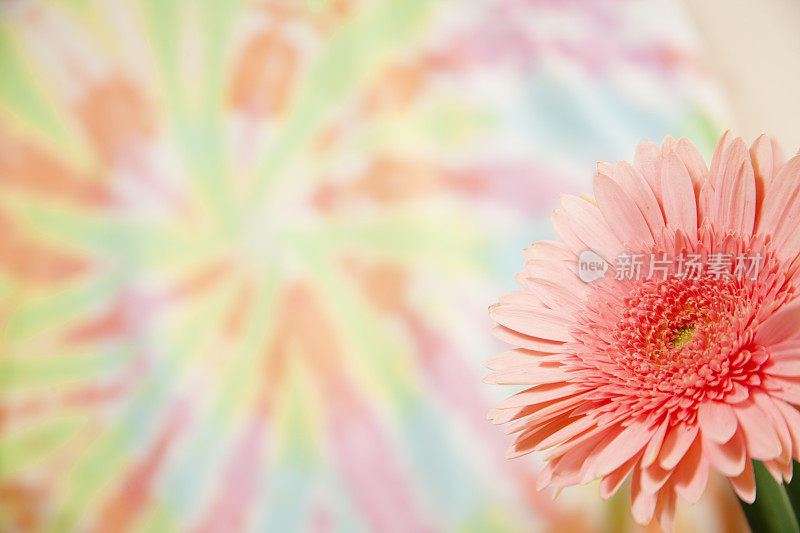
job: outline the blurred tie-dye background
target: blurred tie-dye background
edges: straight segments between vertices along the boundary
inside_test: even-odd
[[[501,346],[490,338],[486,306],[510,287],[530,241],[553,237],[547,219],[560,194],[589,191],[595,161],[629,157],[639,139],[686,135],[708,151],[728,119],[680,4],[662,0],[0,0],[0,532],[245,532],[633,531],[625,493],[602,503],[595,485],[565,490],[557,499],[533,487],[539,459],[503,460],[509,439],[484,419],[489,406],[508,391],[481,383],[483,361]],[[742,526],[737,505],[727,486],[715,480],[699,505],[679,507],[679,531],[734,531]]]

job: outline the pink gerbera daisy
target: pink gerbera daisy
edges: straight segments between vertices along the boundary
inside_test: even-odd
[[[517,347],[490,358],[488,382],[529,386],[501,403],[489,414],[495,424],[512,422],[508,432],[518,434],[508,457],[544,450],[547,463],[539,478],[540,487],[582,484],[601,477],[600,495],[608,499],[630,475],[632,512],[637,523],[648,524],[655,515],[663,529],[672,529],[677,496],[696,503],[706,487],[710,467],[727,477],[741,500],[751,503],[756,496],[752,460],[760,460],[779,483],[792,477],[792,459],[800,459],[800,369],[800,273],[800,155],[785,162],[778,144],[762,135],[750,148],[725,134],[717,145],[709,169],[697,149],[685,139],[666,138],[660,149],[649,141],[638,145],[633,163],[598,164],[593,198],[565,196],[551,218],[559,240],[538,242],[525,251],[525,270],[516,277],[522,289],[505,295],[490,310],[497,337]]]

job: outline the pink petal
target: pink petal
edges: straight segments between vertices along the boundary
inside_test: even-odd
[[[768,460],[766,461],[762,461],[762,463],[778,485],[783,483],[783,476],[782,469],[777,460]]]
[[[566,310],[575,311],[581,309],[584,303],[580,297],[577,297],[563,286],[556,282],[545,279],[526,277],[520,283],[524,288],[531,292],[546,306],[552,309],[559,310]]]
[[[599,490],[601,498],[606,500],[616,493],[619,488],[624,482],[630,473],[634,466],[641,456],[641,454],[637,454],[620,467],[604,477],[601,482]]]
[[[578,403],[583,401],[583,395],[579,393],[545,401],[527,405],[507,408],[496,407],[489,411],[487,419],[495,424],[504,424],[516,420],[521,427],[517,428],[513,423],[508,432],[509,434],[518,431],[526,430],[532,422],[527,417],[534,414],[540,417],[549,417],[554,414],[558,413],[562,414]]]
[[[641,141],[636,148],[634,158],[634,164],[637,169],[650,186],[656,197],[661,197],[661,192],[660,188],[661,184],[660,176],[661,164],[661,151],[651,141]]]
[[[584,199],[568,195],[561,198],[561,206],[567,217],[567,222],[577,238],[581,240],[585,246],[583,248],[597,252],[609,262],[612,266],[616,258],[623,250],[622,244],[608,227],[604,218],[598,207]]]
[[[718,207],[717,214],[717,222],[721,227],[726,229],[731,227],[732,213],[731,213],[734,200],[734,189],[741,167],[747,157],[747,150],[745,145],[741,138],[735,138],[728,146],[723,156],[722,165],[719,170],[719,174],[714,179],[713,183],[716,195],[715,201]]]
[[[499,324],[529,336],[556,341],[572,341],[570,318],[552,310],[541,307],[537,308],[515,304],[495,304],[490,309],[490,316]]]
[[[642,458],[642,466],[647,467],[655,461],[660,451],[666,432],[669,427],[669,418],[665,418],[653,436],[650,440]]]
[[[702,155],[696,147],[689,141],[683,137],[678,140],[675,150],[686,168],[692,180],[696,195],[698,195],[702,185],[708,177],[708,168]]]
[[[696,503],[700,498],[706,487],[709,473],[709,467],[708,460],[704,457],[702,448],[701,439],[696,439],[683,459],[676,468],[671,478],[675,491],[690,503]]]
[[[531,385],[558,382],[563,382],[570,377],[565,371],[563,365],[549,367],[545,366],[530,366],[526,368],[515,368],[491,373],[484,378],[483,382],[488,384],[511,385]]]
[[[574,419],[567,413],[561,413],[561,414],[529,429],[518,436],[516,441],[509,449],[506,454],[506,458],[512,459],[543,448],[540,444],[551,436],[560,432],[565,428],[571,427],[574,423]],[[596,436],[594,440],[590,439],[580,440],[580,438],[574,438],[568,441],[573,446],[559,455],[556,460],[550,462],[557,467],[560,466],[560,462],[567,453],[580,446],[584,450],[581,455],[586,456],[588,452],[587,446],[583,446],[587,441],[592,443],[592,447],[603,436]],[[566,446],[559,446],[554,449],[560,450],[564,450]],[[592,433],[590,431],[583,434]]]
[[[790,359],[786,358],[782,359],[778,358],[773,358],[762,368],[765,372],[772,375],[790,377],[800,377],[800,359]]]
[[[536,490],[540,491],[547,487],[551,481],[554,470],[557,465],[557,461],[551,461],[544,466],[537,477],[536,484]]]
[[[527,454],[533,451],[538,443],[569,424],[571,420],[566,416],[561,416],[541,425],[536,426],[525,432],[519,435],[517,439],[507,451],[505,457],[508,459],[516,458]]]
[[[637,472],[633,473],[631,487],[631,499],[632,513],[635,521],[641,525],[647,525],[652,519],[655,509],[657,499],[657,495],[648,493],[643,490],[640,484],[640,477]]]
[[[591,416],[585,416],[575,419],[571,419],[569,424],[559,430],[540,442],[536,447],[537,450],[546,449],[569,439],[596,425],[596,421]]]
[[[551,224],[556,232],[560,240],[565,243],[568,247],[576,256],[586,249],[586,246],[577,235],[570,223],[570,217],[560,209],[555,209],[550,217]]]
[[[618,435],[621,431],[621,427],[612,423],[611,425],[601,426],[597,426],[591,429],[563,444],[550,450],[543,459],[550,460],[556,457],[562,456],[582,443],[590,440],[596,443],[602,443],[611,439],[613,435]],[[587,462],[593,462],[600,448],[596,446],[587,458]]]
[[[768,185],[772,180],[777,169],[774,167],[773,152],[773,144],[767,136],[762,134],[753,143],[749,151],[756,178],[759,183],[759,188]]]
[[[679,157],[672,152],[664,158],[662,172],[662,196],[661,200],[667,225],[674,229],[680,229],[690,236],[696,235],[697,226],[697,204],[693,184],[688,172]]]
[[[598,174],[602,174],[607,176],[612,177],[614,173],[614,165],[610,164],[611,163],[599,161],[597,163],[596,170]]]
[[[653,236],[659,236],[665,225],[663,215],[659,204],[650,186],[633,166],[623,160],[617,163],[614,172],[614,179],[623,189],[638,207],[645,219]]]
[[[501,295],[498,303],[503,304],[507,304],[538,308],[542,306],[542,302],[538,299],[534,293],[524,290],[515,290]]]
[[[775,138],[770,138],[770,142],[772,146],[773,167],[775,175],[779,171],[782,166],[786,163],[786,159],[785,154],[782,148]]]
[[[562,261],[550,261],[534,260],[526,261],[525,266],[525,271],[528,276],[535,279],[538,278],[545,279],[557,284],[564,290],[573,295],[577,299],[584,300],[587,294],[588,289],[588,285],[579,278],[575,272],[575,267],[577,260],[577,256],[568,264]]]
[[[523,250],[523,255],[526,260],[563,260],[573,262],[576,258],[575,254],[568,249],[565,244],[559,241],[551,241],[543,240],[535,242],[530,246]]]
[[[735,477],[730,477],[728,478],[735,492],[742,501],[752,504],[755,500],[756,496],[756,487],[752,462],[748,460],[745,465],[745,468],[741,474]]]
[[[735,476],[741,473],[744,468],[747,457],[745,442],[740,432],[737,432],[732,439],[725,443],[719,444],[704,437],[702,441],[702,445],[705,456],[713,467],[724,475],[729,476]]]
[[[663,531],[672,531],[674,527],[674,523],[676,508],[676,503],[675,492],[670,488],[666,488],[660,492],[655,512],[659,525]]]
[[[709,176],[712,186],[716,186],[716,185],[721,177],[723,166],[723,157],[731,141],[731,136],[730,131],[726,131],[718,142],[713,153],[709,172]]]
[[[544,352],[540,352],[521,349],[503,351],[490,357],[483,365],[494,371],[513,369],[512,368],[524,367],[533,364],[537,365],[547,361],[546,356],[551,355]]]
[[[643,490],[649,493],[657,493],[663,486],[672,473],[674,471],[661,468],[658,463],[654,463],[643,469],[640,465],[641,481],[641,485]]]
[[[796,405],[800,404],[800,381],[793,378],[780,377],[769,374],[764,374],[762,380],[762,385],[769,390],[772,397],[779,398],[788,402]]]
[[[754,229],[756,205],[757,200],[756,195],[756,187],[754,175],[750,161],[746,160],[740,168],[735,181],[732,182],[731,193],[731,205],[729,225],[733,230],[738,232],[743,235],[751,235]]]
[[[705,222],[711,223],[712,225],[717,223],[718,209],[716,201],[716,195],[713,187],[710,181],[706,181],[702,186],[698,200],[698,215],[701,225]]]
[[[661,153],[662,157],[664,157],[671,152],[674,152],[677,144],[674,138],[670,135],[666,135],[662,142],[661,149]]]
[[[756,225],[760,218],[766,190],[778,169],[774,164],[773,151],[773,143],[763,133],[753,144],[750,148],[750,158],[753,166],[756,189]]]
[[[701,404],[698,413],[698,419],[704,436],[719,444],[724,443],[732,438],[738,426],[738,421],[733,410],[729,405],[718,402],[709,401]]]
[[[560,458],[552,476],[551,485],[558,487],[562,487],[581,483],[584,473],[587,456],[596,444],[597,440],[588,440],[571,450]]]
[[[496,326],[491,329],[492,335],[499,340],[508,344],[531,350],[556,352],[563,346],[562,342],[541,339],[525,335],[504,326]]]
[[[782,360],[792,361],[795,360],[800,360],[800,340],[789,340],[768,347],[767,349],[771,361]]]
[[[792,457],[796,460],[800,460],[800,412],[794,407],[780,400],[772,399],[776,406],[784,417],[792,440]]]
[[[792,220],[786,220],[784,229],[778,234],[776,234],[775,246],[779,249],[783,251],[780,255],[783,259],[796,258],[800,252],[800,225],[797,224],[797,217],[793,216]]]
[[[617,183],[603,175],[596,175],[594,185],[596,199],[599,207],[608,225],[623,244],[630,244],[639,245],[643,243],[652,244],[653,238],[646,221],[636,205]]]
[[[758,460],[772,459],[779,456],[781,452],[781,447],[779,438],[765,413],[753,401],[749,399],[733,407],[740,423],[747,447],[748,455]]]
[[[698,424],[687,425],[682,423],[672,427],[667,433],[659,457],[659,462],[663,468],[669,469],[673,469],[683,457],[697,436],[699,428]]]
[[[777,344],[796,337],[800,336],[800,299],[782,307],[777,312],[762,323],[759,328],[755,337],[755,341],[760,344],[767,346]]]
[[[800,215],[800,156],[795,156],[786,163],[779,171],[771,183],[767,186],[758,229],[761,233],[772,234],[777,242],[785,240],[780,231],[788,232],[794,228]],[[778,249],[780,259],[785,259],[780,253]]]
[[[595,477],[601,477],[607,475],[621,466],[637,453],[641,451],[655,432],[655,428],[649,426],[643,421],[634,421],[630,426],[626,427],[623,431],[597,446],[599,450],[595,462]]]
[[[737,174],[742,164],[748,157],[748,151],[746,146],[740,136],[729,143],[723,156],[723,165],[720,169],[721,172],[722,182],[715,182],[715,188],[724,190],[727,185],[735,180]],[[718,183],[722,186],[717,187]]]
[[[527,406],[533,404],[539,403],[564,397],[580,392],[584,390],[581,386],[575,384],[565,383],[554,383],[550,384],[538,385],[516,394],[498,403],[496,409],[504,409]]]

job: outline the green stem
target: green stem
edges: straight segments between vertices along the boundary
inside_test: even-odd
[[[775,482],[775,481],[761,462],[754,461],[754,468],[757,491],[755,503],[751,504],[740,502],[746,518],[753,533],[800,533],[800,529],[788,495],[783,485]]]
[[[800,518],[800,464],[796,460],[793,465],[793,469],[794,475],[790,483],[786,484],[786,490],[793,509],[796,516]]]

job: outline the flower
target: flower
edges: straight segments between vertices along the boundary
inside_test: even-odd
[[[525,251],[525,269],[516,278],[522,289],[505,295],[490,309],[496,337],[517,347],[489,359],[489,383],[529,386],[497,405],[488,416],[496,424],[510,423],[509,432],[517,435],[508,457],[544,450],[546,464],[538,479],[539,488],[568,486],[600,479],[600,496],[608,499],[630,476],[632,513],[637,523],[648,524],[655,515],[663,529],[673,529],[677,495],[694,504],[703,494],[711,467],[725,475],[742,501],[754,502],[755,486],[752,460],[760,460],[779,483],[792,477],[792,459],[800,459],[800,366],[800,155],[786,161],[777,143],[762,135],[750,148],[727,133],[718,142],[709,169],[697,148],[685,139],[666,138],[661,147],[643,141],[636,149],[634,163],[599,164],[594,179],[594,198],[565,196],[551,218],[559,239],[535,243]],[[581,275],[587,267],[603,273],[596,281]]]

